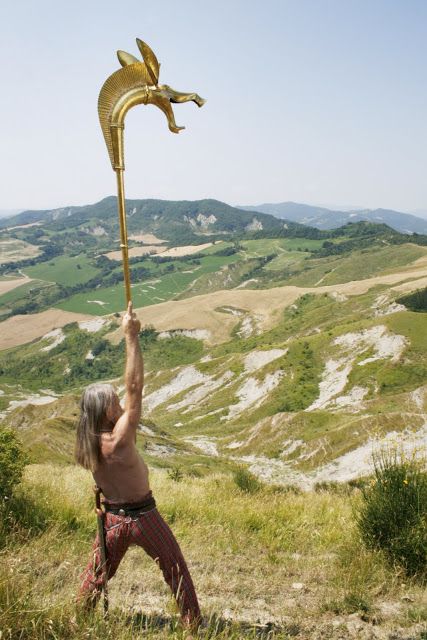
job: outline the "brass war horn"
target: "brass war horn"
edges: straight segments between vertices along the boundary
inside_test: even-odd
[[[158,85],[160,66],[155,54],[147,44],[137,38],[136,41],[144,62],[141,62],[131,54],[118,50],[117,55],[122,68],[118,70],[108,77],[101,89],[98,100],[98,110],[100,122],[113,170],[116,172],[117,184],[118,209],[120,225],[120,234],[125,288],[127,303],[131,302],[131,292],[128,253],[128,244],[124,189],[124,120],[127,112],[134,106],[141,104],[152,104],[160,108],[166,115],[170,131],[176,133],[185,128],[176,125],[171,103],[179,103],[193,101],[200,107],[206,102],[198,94],[177,92],[167,85]]]

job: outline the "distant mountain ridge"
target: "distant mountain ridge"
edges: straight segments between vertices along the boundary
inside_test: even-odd
[[[250,206],[240,206],[241,209],[266,213],[284,219],[318,228],[324,230],[337,228],[350,222],[367,221],[375,223],[384,223],[401,233],[408,234],[412,233],[427,234],[427,220],[414,215],[386,209],[363,209],[351,211],[337,211],[326,208],[291,202],[282,203],[268,203]]]
[[[145,230],[165,235],[165,239],[179,239],[180,234],[188,240],[188,234],[221,233],[228,233],[263,230],[268,231],[285,227],[296,231],[300,226],[313,227],[324,231],[341,227],[351,222],[367,221],[373,223],[382,223],[401,233],[408,234],[427,234],[427,220],[417,216],[387,209],[342,211],[293,202],[271,203],[235,207],[214,199],[172,201],[156,199],[126,199],[129,232],[139,232],[143,224]],[[107,232],[113,231],[117,224],[116,196],[109,196],[97,203],[80,206],[69,206],[47,210],[26,210],[14,215],[0,218],[0,228],[38,223],[59,227],[64,225],[75,228],[97,223],[104,224]]]
[[[244,233],[248,231],[271,231],[285,228],[294,231],[305,230],[307,226],[283,220],[272,215],[259,212],[248,212],[213,199],[208,199],[193,201],[173,201],[153,199],[126,199],[128,229],[129,233],[152,232],[167,240],[190,242],[205,234]],[[65,207],[49,210],[29,210],[0,221],[0,229],[29,224],[40,223],[43,227],[55,232],[73,229],[90,233],[91,229],[97,228],[97,235],[118,233],[117,201],[115,196],[110,196],[97,203],[90,205]]]

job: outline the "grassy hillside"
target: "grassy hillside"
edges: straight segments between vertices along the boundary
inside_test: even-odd
[[[426,346],[423,313],[411,311],[395,300],[401,295],[391,287],[400,282],[416,285],[426,274],[426,248],[411,243],[390,245],[381,234],[391,230],[363,225],[349,225],[345,235],[336,234],[329,243],[311,238],[243,238],[218,242],[198,253],[179,257],[150,256],[131,259],[134,303],[146,328],[140,338],[147,370],[141,448],[151,465],[201,475],[230,471],[242,463],[260,478],[285,485],[290,481],[306,490],[322,480],[346,480],[365,473],[368,448],[393,431],[411,446],[425,441]],[[84,386],[95,380],[114,380],[120,388],[123,371],[124,349],[115,314],[124,308],[121,267],[103,255],[62,255],[23,269],[37,279],[0,296],[0,305],[4,314],[28,312],[51,301],[57,308],[100,316],[98,324],[84,323],[54,326],[37,340],[0,352],[1,387],[0,404],[4,423],[19,429],[34,462],[70,462],[76,413],[76,399]],[[372,243],[364,248],[353,248],[354,239]],[[15,327],[4,324],[5,332]]]
[[[324,490],[303,494],[259,484],[248,494],[229,476],[217,475],[207,480],[186,476],[177,482],[160,470],[152,473],[152,485],[161,512],[172,527],[181,545],[194,579],[205,621],[199,637],[232,639],[256,637],[283,640],[293,637],[327,639],[373,637],[422,640],[427,617],[426,594],[423,585],[392,568],[381,553],[366,550],[359,537],[353,513],[360,501],[360,491],[348,487],[346,491]],[[91,479],[86,472],[71,466],[65,469],[49,465],[34,465],[27,468],[22,487],[15,500],[14,536],[7,521],[1,522],[0,591],[0,629],[10,629],[9,638],[114,638],[122,640],[141,634],[148,638],[182,638],[175,611],[157,566],[139,549],[131,547],[110,586],[111,615],[107,624],[99,612],[93,617],[75,619],[74,597],[79,584],[79,576],[89,556],[95,528],[92,500]]]
[[[386,286],[377,286],[362,295],[348,297],[321,292],[302,295],[294,304],[286,307],[271,329],[259,332],[253,315],[237,308],[224,308],[218,315],[234,314],[235,326],[227,342],[210,346],[191,333],[172,332],[163,336],[149,327],[140,335],[147,375],[140,447],[151,465],[201,475],[230,470],[244,463],[259,477],[285,485],[290,481],[306,489],[322,479],[349,479],[365,473],[366,443],[393,432],[422,441],[425,418],[427,368],[425,363],[427,352],[423,315],[394,304]],[[4,394],[1,398],[4,411],[13,400],[23,405],[5,414],[4,423],[19,429],[34,461],[71,461],[77,407],[76,398],[83,386],[94,380],[115,379],[120,386],[124,354],[123,343],[109,340],[114,324],[105,324],[93,334],[73,323],[47,338],[0,353]],[[67,394],[56,401],[54,394]]]
[[[365,551],[355,527],[354,512],[361,498],[359,489],[372,472],[372,451],[398,443],[408,452],[423,453],[427,440],[427,334],[422,292],[427,273],[427,247],[403,240],[384,226],[352,225],[325,238],[284,236],[285,227],[246,232],[239,224],[229,235],[223,233],[229,211],[221,219],[218,202],[172,207],[150,203],[144,214],[153,214],[151,232],[178,244],[184,237],[181,216],[191,214],[190,242],[202,241],[220,220],[223,229],[213,245],[193,255],[133,257],[131,263],[134,303],[144,328],[140,337],[146,371],[144,403],[136,444],[148,463],[160,509],[177,534],[191,565],[207,622],[201,637],[341,640],[347,638],[422,640],[427,620],[425,589],[388,564],[380,552]],[[24,273],[34,279],[0,295],[3,335],[18,346],[0,351],[0,410],[3,424],[18,432],[31,461],[15,503],[17,516],[0,519],[0,631],[14,638],[130,638],[142,632],[147,638],[182,638],[156,567],[133,548],[111,586],[113,611],[108,625],[99,617],[73,621],[73,598],[94,530],[89,476],[72,465],[79,395],[91,381],[110,380],[123,395],[124,346],[118,317],[124,306],[121,266],[103,255],[112,245],[88,210],[51,212],[47,224],[15,231],[20,236],[40,242],[44,254],[31,263],[16,264],[11,276]],[[32,341],[15,332],[42,317],[32,312],[50,307],[91,314],[47,323]],[[147,203],[131,208],[132,230],[141,232],[137,217]],[[106,201],[106,220],[112,223],[115,203]],[[168,219],[177,222],[169,237],[161,225]],[[167,609],[162,623],[158,613]]]
[[[95,276],[100,271],[93,264],[91,260],[85,255],[69,256],[65,255],[54,259],[25,269],[25,273],[31,278],[48,282],[53,282],[64,285],[69,285],[80,284],[86,282]]]

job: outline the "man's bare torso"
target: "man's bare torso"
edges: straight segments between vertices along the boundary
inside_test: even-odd
[[[134,443],[130,442],[116,446],[113,432],[101,434],[101,460],[97,469],[93,474],[96,484],[101,488],[106,501],[114,503],[129,503],[141,501],[150,490],[148,468],[138,452]]]

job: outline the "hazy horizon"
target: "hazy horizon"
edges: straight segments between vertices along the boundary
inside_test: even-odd
[[[115,179],[100,130],[96,107],[99,90],[106,78],[119,67],[115,52],[120,48],[137,55],[136,35],[149,43],[162,63],[160,80],[179,90],[195,90],[208,101],[201,110],[192,104],[174,105],[176,121],[188,128],[178,135],[169,133],[164,115],[157,109],[141,106],[131,110],[126,119],[126,195],[130,198],[197,199],[211,197],[234,204],[293,201],[321,206],[317,203],[361,203],[360,208],[383,208],[406,212],[427,211],[427,185],[425,179],[427,88],[422,79],[425,73],[427,4],[417,0],[402,4],[393,0],[357,1],[269,0],[262,4],[237,1],[205,5],[192,0],[159,0],[154,6],[131,0],[120,11],[112,0],[66,3],[41,0],[36,4],[25,0],[0,7],[5,98],[1,103],[3,149],[0,164],[3,181],[0,202],[3,209],[45,209],[96,202],[115,191]]]

